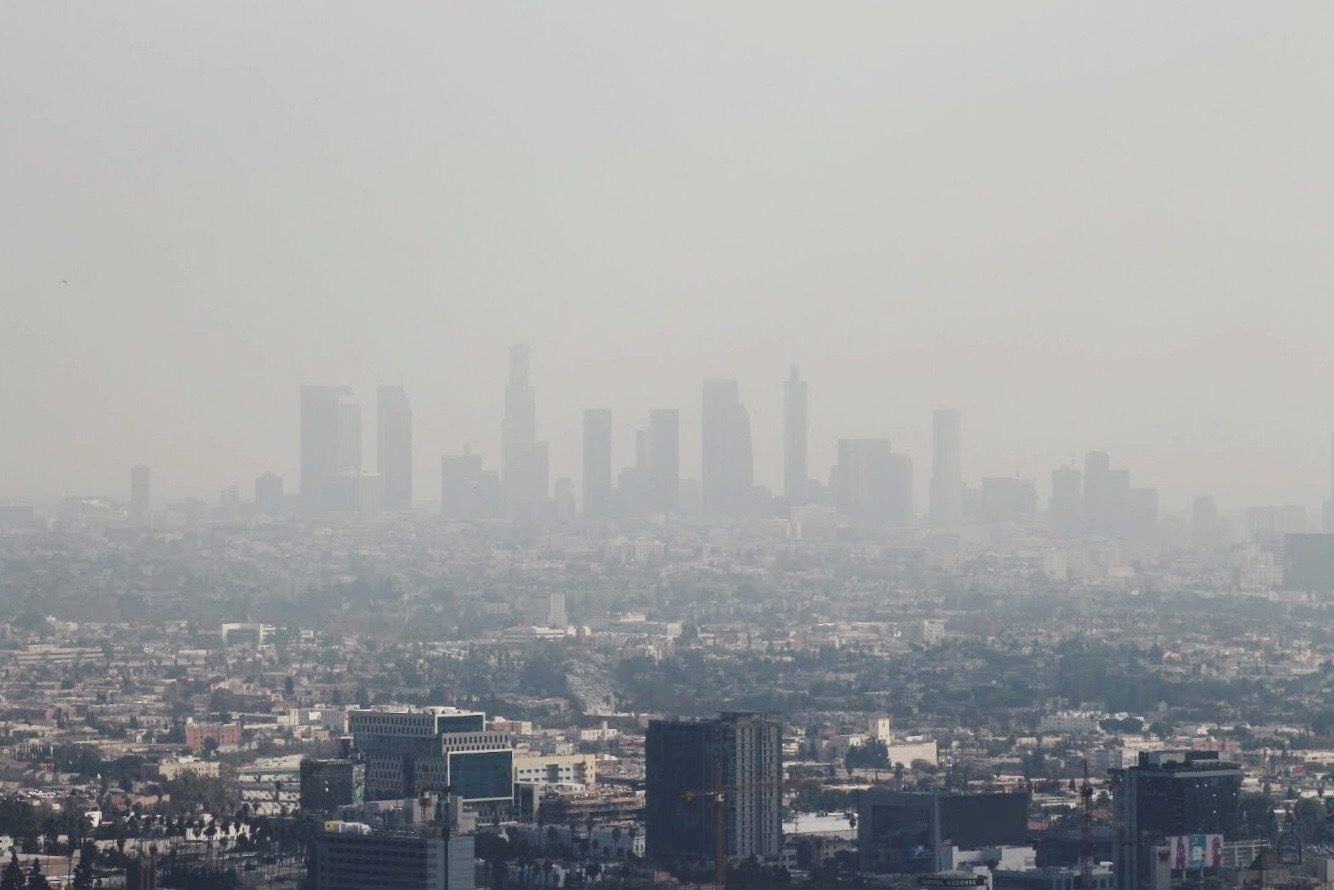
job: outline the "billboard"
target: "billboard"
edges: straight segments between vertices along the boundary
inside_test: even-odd
[[[1219,834],[1195,834],[1168,838],[1167,842],[1172,871],[1196,870],[1221,867],[1223,858],[1223,836]]]

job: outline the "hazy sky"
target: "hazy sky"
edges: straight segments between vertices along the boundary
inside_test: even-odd
[[[0,495],[36,498],[94,492],[126,495],[131,463],[152,465],[156,494],[213,493],[273,468],[296,487],[298,386],[305,381],[352,384],[366,404],[367,464],[373,467],[374,385],[404,383],[414,403],[418,499],[438,498],[438,456],[470,442],[496,462],[507,344],[532,344],[540,433],[552,441],[553,476],[578,476],[580,409],[613,408],[617,465],[632,459],[632,432],[655,406],[682,407],[683,474],[698,475],[700,379],[735,375],[752,416],[759,482],[781,481],[781,382],[792,359],[810,381],[812,474],[824,478],[839,435],[886,435],[915,459],[919,492],[929,477],[930,409],[950,404],[963,410],[968,478],[1022,472],[1048,491],[1050,467],[1098,446],[1171,505],[1212,490],[1223,505],[1323,499],[1328,489],[1334,281],[1334,11],[1332,3],[617,3],[8,3],[0,25]]]

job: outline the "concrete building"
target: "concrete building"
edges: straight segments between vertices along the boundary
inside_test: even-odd
[[[379,831],[358,823],[332,822],[317,839],[311,869],[315,890],[365,890],[372,887],[382,890],[472,890],[475,886],[473,835],[451,835],[442,831]]]

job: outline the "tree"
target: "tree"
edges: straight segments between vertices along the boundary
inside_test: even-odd
[[[73,890],[93,890],[94,886],[93,863],[96,856],[96,846],[89,841],[83,845],[80,850],[79,862],[73,873]]]
[[[0,890],[23,890],[23,873],[16,852],[12,852],[10,860],[0,877]]]
[[[50,886],[45,877],[42,873],[40,863],[37,859],[33,859],[30,865],[28,878],[26,886],[27,890],[50,890]]]

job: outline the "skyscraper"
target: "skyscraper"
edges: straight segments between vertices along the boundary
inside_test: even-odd
[[[1329,499],[1324,502],[1322,509],[1322,531],[1329,533],[1334,533],[1334,437],[1332,437],[1331,444],[1331,462],[1330,495]]]
[[[352,398],[350,389],[343,386],[306,385],[301,388],[300,431],[300,452],[301,462],[300,493],[304,505],[309,509],[324,506],[331,480],[342,474],[361,473],[360,440],[361,436],[360,407]]]
[[[908,457],[893,452],[888,438],[839,439],[838,448],[839,459],[832,478],[836,507],[846,515],[867,524],[908,525],[913,521],[912,490],[912,465]]]
[[[484,471],[482,457],[465,448],[464,453],[457,455],[444,455],[441,460],[441,501],[442,515],[447,519],[475,521],[497,519],[500,514],[500,483],[496,471]]]
[[[257,477],[254,484],[254,493],[256,510],[260,515],[275,516],[283,511],[284,485],[283,478],[271,472],[266,472]]]
[[[549,492],[549,466],[548,447],[546,442],[523,441],[511,443],[509,472],[505,482],[509,519],[519,523],[536,523],[545,517],[545,510]]]
[[[1123,890],[1154,886],[1155,850],[1163,848],[1172,839],[1195,835],[1220,835],[1225,838],[1234,838],[1240,826],[1240,799],[1242,772],[1238,764],[1221,761],[1215,751],[1141,751],[1137,766],[1110,770],[1113,781],[1113,814],[1125,840],[1116,845],[1116,888]]]
[[[933,460],[930,499],[930,516],[932,524],[938,527],[955,527],[961,522],[963,485],[961,463],[961,418],[958,409],[941,409],[934,412],[933,421]]]
[[[645,743],[646,771],[646,833],[649,855],[658,859],[693,858],[707,861],[713,859],[715,831],[713,787],[724,787],[725,848],[728,859],[772,856],[781,850],[781,786],[782,774],[781,724],[758,713],[734,712],[709,720],[657,720],[650,722]]]
[[[1052,492],[1049,509],[1049,522],[1053,530],[1060,534],[1074,534],[1080,529],[1082,514],[1082,473],[1077,467],[1071,466],[1058,467],[1052,471]]]
[[[150,471],[148,467],[140,465],[131,468],[130,495],[130,507],[129,516],[132,524],[143,527],[149,525],[151,520],[150,481]]]
[[[586,516],[594,518],[606,518],[611,510],[612,448],[612,422],[611,411],[607,409],[585,409],[583,418],[583,511]]]
[[[714,516],[740,516],[747,511],[753,488],[753,458],[749,414],[740,402],[737,380],[705,380],[702,392],[702,432],[701,483],[704,514]]]
[[[799,378],[798,367],[794,362],[790,369],[790,376],[784,387],[784,496],[789,506],[800,506],[805,500],[808,477],[807,456],[808,434],[807,407],[807,383]]]
[[[680,480],[679,461],[679,412],[675,409],[655,409],[650,413],[649,426],[647,432],[647,492],[650,510],[666,514],[675,512],[678,505]]]
[[[505,390],[505,411],[502,423],[502,477],[507,484],[510,480],[512,455],[516,444],[533,442],[536,438],[535,409],[535,392],[530,380],[530,349],[525,345],[515,345],[510,348],[509,363],[509,378]]]
[[[404,388],[400,386],[380,386],[378,392],[377,435],[377,468],[381,479],[383,508],[389,510],[410,510],[412,505],[412,411]]]

